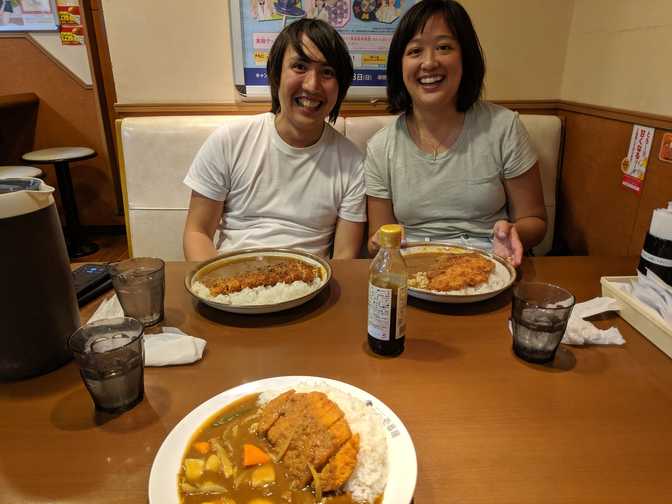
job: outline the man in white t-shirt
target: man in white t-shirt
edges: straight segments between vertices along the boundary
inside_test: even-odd
[[[185,258],[191,261],[201,261],[215,256],[219,251],[268,246],[297,248],[325,256],[333,249],[333,258],[353,258],[359,254],[366,219],[365,192],[361,152],[324,120],[335,122],[340,106],[352,81],[353,66],[345,44],[336,31],[326,23],[313,19],[302,19],[291,24],[279,34],[270,52],[267,68],[272,97],[272,112],[225,123],[209,137],[196,156],[184,181],[193,190],[183,238]],[[217,230],[219,235],[216,247],[212,240]]]

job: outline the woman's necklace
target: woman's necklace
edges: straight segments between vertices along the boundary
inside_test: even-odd
[[[435,162],[439,153],[439,149],[443,146],[447,149],[451,147],[460,135],[464,122],[464,116],[462,116],[462,121],[459,125],[459,127],[453,128],[447,133],[445,137],[437,139],[436,138],[432,139],[423,135],[414,117],[410,117],[411,121],[407,120],[407,125],[410,122],[413,131],[411,133],[420,149],[426,152],[425,146],[428,146],[431,150],[433,159]]]

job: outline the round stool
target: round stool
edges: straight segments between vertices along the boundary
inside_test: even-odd
[[[44,172],[40,169],[36,167],[31,166],[13,165],[8,166],[0,166],[0,179],[13,178],[31,177],[40,178],[40,179],[44,178]]]
[[[79,161],[95,157],[97,154],[94,150],[87,147],[58,147],[34,151],[24,154],[21,159],[28,162],[38,164],[54,164],[61,198],[65,214],[66,234],[66,240],[69,256],[73,259],[91,254],[98,250],[98,245],[87,240],[84,235],[79,221],[76,201],[69,168],[69,162]]]

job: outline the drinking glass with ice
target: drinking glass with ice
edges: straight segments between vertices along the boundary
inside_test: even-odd
[[[566,290],[553,284],[534,282],[521,282],[513,288],[512,321],[513,343],[513,350],[516,355],[526,361],[536,363],[545,363],[553,360],[560,342],[564,334],[575,300],[574,296]]]
[[[163,260],[157,258],[139,257],[110,264],[110,272],[115,291],[126,316],[136,318],[146,327],[155,324],[163,319],[164,313],[165,279],[165,264]]]
[[[111,413],[118,413],[130,409],[144,398],[144,362],[143,325],[136,319],[125,317],[102,319],[82,326],[70,337],[68,344],[80,368],[80,374],[94,402],[96,409]]]

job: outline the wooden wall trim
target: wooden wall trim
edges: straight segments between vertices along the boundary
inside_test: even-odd
[[[100,112],[110,164],[110,169],[114,188],[117,211],[117,215],[123,215],[124,209],[121,182],[118,168],[116,138],[114,133],[116,114],[114,110],[114,103],[116,99],[116,92],[105,27],[104,15],[101,4],[96,0],[80,0],[80,5],[87,38],[87,49],[95,90]]]
[[[672,117],[641,112],[632,111],[604,106],[587,104],[577,102],[565,101],[560,101],[559,109],[565,111],[572,112],[629,123],[636,123],[645,126],[663,129],[672,129]]]
[[[270,111],[270,102],[232,102],[230,103],[117,103],[113,107],[118,117],[173,115],[221,115],[252,114]],[[382,115],[387,114],[386,108],[387,104],[385,100],[373,102],[345,102],[341,108],[341,115],[345,116],[368,115]],[[557,100],[528,100],[524,101],[496,101],[494,102],[516,110],[542,110],[556,111],[559,103]]]
[[[50,53],[28,33],[17,32],[19,33],[1,33],[0,38],[22,38],[27,40],[39,50],[57,66],[80,86],[85,89],[89,90],[93,88],[92,85],[85,82]]]
[[[168,115],[241,115],[253,114],[266,112],[270,110],[270,102],[237,102],[235,103],[145,103],[141,104],[116,103],[114,107],[116,114],[120,117]],[[342,115],[382,115],[387,113],[385,101],[377,103],[346,103],[342,105],[341,110]]]
[[[564,111],[577,113],[664,129],[672,129],[672,117],[575,102],[548,99],[550,100],[497,100],[493,102],[518,111],[541,111],[558,114]],[[168,103],[146,104],[116,103],[114,108],[118,118],[137,116],[173,115],[241,115],[265,112],[269,110],[269,102],[256,102],[254,103]],[[345,116],[378,115],[386,114],[386,103],[382,101],[375,103],[344,103],[341,109],[341,115]]]

